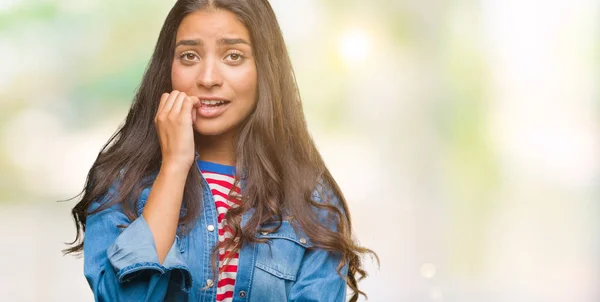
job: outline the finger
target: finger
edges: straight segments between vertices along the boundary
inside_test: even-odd
[[[200,99],[196,96],[190,96],[190,100],[192,101],[192,106],[194,107],[198,107],[199,104],[200,106]]]
[[[195,123],[197,118],[197,107],[198,109],[201,105],[200,99],[199,98],[195,96],[191,96],[192,102],[192,109],[191,107],[192,119],[193,123]]]
[[[179,114],[181,111],[182,106],[184,102],[188,97],[185,93],[181,92],[178,96],[176,100],[174,101],[173,106],[171,109],[171,114],[175,115],[179,115]]]
[[[172,109],[174,101],[175,101],[181,92],[177,90],[173,90],[175,91],[171,92],[165,104],[162,112],[165,114],[168,114]]]
[[[190,96],[190,98],[192,102],[192,106],[195,107],[199,107],[201,105],[200,100],[197,96]]]
[[[159,103],[159,105],[156,113],[157,117],[158,115],[164,107],[165,103],[169,96],[169,93],[163,93],[161,96]]]
[[[189,97],[188,97],[183,102],[180,114],[180,118],[183,120],[187,120],[191,119],[193,123],[194,122],[194,118],[193,117],[192,112],[195,111],[193,105],[193,98]]]

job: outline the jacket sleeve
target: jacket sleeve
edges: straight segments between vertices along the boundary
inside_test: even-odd
[[[317,249],[306,251],[296,281],[290,290],[289,300],[297,302],[337,302],[346,301],[346,281],[338,274],[337,269],[341,259],[340,255]],[[346,276],[348,268],[347,264],[341,269],[342,276]]]
[[[346,301],[346,290],[347,288],[345,278],[348,272],[348,263],[343,267],[338,275],[338,266],[341,260],[341,253],[330,252],[320,249],[310,249],[305,252],[298,274],[296,281],[290,290],[289,300],[297,302],[333,302]],[[341,206],[339,198],[322,182],[313,193],[312,199],[320,203],[327,203],[337,207],[345,214]],[[316,210],[321,223],[327,227],[333,230],[337,229],[329,214],[322,210]]]
[[[162,264],[159,263],[152,233],[142,215],[138,218],[131,222],[121,210],[120,205],[115,205],[100,212],[87,216],[86,233],[84,237],[84,274],[92,290],[96,301],[162,301],[167,297],[185,298],[192,284],[192,278],[189,270],[178,248],[177,238]],[[90,209],[97,208],[98,204],[93,204]],[[127,225],[125,229],[117,227],[120,225]]]

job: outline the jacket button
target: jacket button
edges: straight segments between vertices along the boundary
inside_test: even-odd
[[[209,278],[206,282],[206,286],[208,287],[212,287],[214,285],[214,281],[210,279]]]
[[[268,232],[261,232],[262,235],[265,236],[269,234]]]
[[[308,243],[307,242],[305,238],[301,238],[299,239],[300,243],[304,244]]]
[[[246,297],[246,292],[242,290],[242,291],[239,292],[239,297],[244,298]]]
[[[209,232],[213,232],[215,229],[216,228],[212,225],[208,225],[207,228],[207,229]]]

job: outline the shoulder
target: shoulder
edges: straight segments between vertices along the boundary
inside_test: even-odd
[[[112,183],[105,193],[91,202],[88,208],[88,213],[91,214],[99,213],[105,211],[123,211],[123,207],[134,208],[139,216],[144,208],[152,187],[157,175],[156,173],[147,176],[139,180],[133,188],[125,192],[122,185],[123,183],[124,172],[123,168],[120,172],[118,177]],[[124,199],[118,202],[121,194],[123,194]]]
[[[311,200],[315,203],[312,205],[318,209],[336,211],[336,209],[340,211],[342,215],[345,215],[346,209],[345,200],[341,191],[335,181],[328,181],[320,178],[311,195]]]
[[[337,231],[340,223],[347,218],[347,210],[344,198],[336,183],[322,179],[320,179],[312,192],[311,196],[313,212],[315,213],[319,222],[330,230]]]
[[[337,207],[341,206],[341,192],[336,192],[337,184],[332,184],[326,180],[320,179],[314,189],[312,193],[312,200],[320,204],[328,205],[332,205]]]

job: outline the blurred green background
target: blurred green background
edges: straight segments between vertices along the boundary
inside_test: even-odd
[[[310,132],[348,200],[358,241],[380,254],[381,268],[366,260],[371,277],[360,283],[372,301],[600,301],[599,181],[600,159],[599,79],[600,73],[600,3],[591,0],[519,1],[315,0],[272,0],[295,67]],[[156,41],[160,27],[174,1],[56,0],[0,1],[0,217],[1,227],[0,298],[4,301],[93,301],[82,272],[82,259],[61,256],[62,243],[74,239],[74,229],[69,213],[75,201],[55,203],[78,194],[98,151],[124,119]]]

